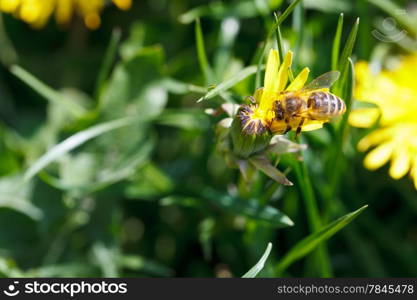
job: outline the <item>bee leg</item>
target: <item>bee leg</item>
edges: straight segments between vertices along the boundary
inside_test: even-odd
[[[302,118],[297,128],[296,132],[296,136],[299,136],[301,132],[303,124],[304,124],[305,118]]]
[[[287,118],[286,117],[285,121],[287,125],[286,130],[285,128],[284,134],[288,133],[292,128],[289,123],[289,119]]]
[[[281,101],[275,101],[273,104],[273,111],[274,109],[276,119],[281,120],[285,119],[284,118],[284,114],[285,112],[282,106],[282,105]],[[287,120],[286,121],[288,124]]]

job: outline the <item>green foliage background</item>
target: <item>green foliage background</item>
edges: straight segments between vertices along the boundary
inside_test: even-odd
[[[127,13],[110,7],[104,11],[100,30],[89,33],[77,19],[68,29],[59,29],[52,21],[43,30],[33,30],[10,15],[3,15],[0,31],[0,211],[0,275],[5,276],[169,276],[188,277],[241,276],[259,261],[269,241],[273,246],[247,276],[285,276],[417,276],[417,194],[408,178],[396,182],[388,177],[386,168],[372,173],[362,167],[363,154],[356,152],[355,144],[367,132],[347,127],[345,120],[314,132],[303,134],[302,142],[309,145],[300,163],[293,154],[283,154],[278,166],[295,185],[291,187],[280,186],[261,173],[254,174],[252,184],[247,186],[236,170],[227,167],[221,154],[216,151],[215,126],[222,116],[212,117],[204,113],[205,108],[216,108],[224,101],[241,103],[244,97],[254,93],[256,73],[244,78],[238,77],[244,66],[257,66],[266,35],[272,31],[270,46],[276,44],[273,11],[284,11],[290,3],[279,0],[265,1],[137,0]],[[295,52],[294,73],[307,65],[316,76],[331,69],[346,70],[336,90],[345,99],[350,98],[353,82],[348,60],[369,59],[385,49],[387,54],[405,52],[406,45],[381,43],[370,34],[393,8],[407,8],[412,1],[304,0],[286,17],[280,27],[282,47]],[[237,84],[209,100],[197,103],[198,99],[228,79]],[[406,27],[412,39],[417,27],[400,14],[397,25]],[[346,229],[337,232],[360,214]],[[361,18],[359,28],[354,25],[357,17]],[[340,39],[340,52],[333,44]],[[341,32],[335,34],[339,22]]]

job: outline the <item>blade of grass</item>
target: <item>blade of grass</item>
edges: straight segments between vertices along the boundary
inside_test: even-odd
[[[338,68],[339,61],[340,45],[342,33],[344,17],[343,13],[342,12],[339,16],[336,32],[333,43],[332,52],[332,62],[331,67],[332,65],[332,70],[337,70]]]
[[[239,32],[240,24],[238,19],[230,17],[222,21],[221,28],[219,35],[217,49],[214,58],[214,65],[215,77],[220,80],[224,78],[224,74],[227,69],[228,68],[234,44],[235,44],[236,38]]]
[[[273,35],[276,30],[294,9],[302,0],[294,0],[287,8],[283,13],[276,18],[276,21],[267,34],[259,59],[257,64],[258,68],[256,75],[256,88],[260,87],[261,85],[261,68],[264,57],[268,44],[268,42]]]
[[[348,65],[348,61],[349,57],[351,57],[355,43],[359,25],[359,18],[357,18],[350,32],[348,37],[344,48],[340,57],[339,64],[339,69],[341,73],[341,77],[338,83],[339,83],[339,90],[343,87],[346,79],[346,73]]]
[[[295,155],[292,155],[292,163],[300,188],[300,189],[306,210],[309,224],[310,231],[313,233],[318,231],[322,227],[322,223],[320,217],[317,202],[311,182],[306,165],[298,160]],[[316,261],[316,268],[321,277],[331,277],[332,273],[331,268],[330,261],[328,257],[326,245],[322,244],[314,254],[314,257]]]
[[[58,92],[54,90],[39,80],[31,74],[19,66],[17,65],[11,65],[10,72],[29,86],[48,101],[59,104],[67,108],[73,115],[77,117],[85,113],[87,111],[83,107],[79,105],[75,102],[71,101]]]
[[[113,121],[102,123],[91,127],[85,130],[79,132],[66,139],[53,147],[42,156],[34,163],[31,165],[24,175],[24,181],[28,181],[50,163],[56,160],[63,155],[86,142],[91,139],[108,132],[116,129],[130,125],[136,122],[140,119],[137,117],[128,117],[126,118],[118,119]]]
[[[197,102],[200,102],[204,100],[210,99],[216,96],[232,87],[241,81],[254,74],[258,71],[256,66],[248,66],[242,70],[234,76],[224,81],[211,90],[204,96],[197,100]],[[263,68],[261,65],[261,69]]]
[[[278,26],[276,32],[276,37],[278,50],[280,61],[282,62],[284,59],[286,51],[285,52],[284,44],[280,28],[280,26]],[[294,80],[294,76],[291,68],[289,68],[288,71],[289,80],[292,82]],[[277,20],[278,17],[275,13],[274,15],[276,20]]]
[[[272,243],[269,242],[266,249],[264,253],[258,262],[246,273],[241,277],[244,278],[255,278],[259,272],[263,269],[266,261],[270,254],[272,247]]]
[[[96,83],[95,90],[94,98],[97,99],[99,98],[100,92],[102,90],[104,83],[108,77],[110,73],[112,64],[116,56],[117,50],[121,37],[121,29],[117,28],[113,30],[111,38],[105,54],[104,59],[100,68]]]
[[[293,51],[297,56],[301,52],[302,46],[303,40],[304,42],[305,24],[304,20],[305,18],[305,14],[303,2],[299,2],[301,3],[297,6],[296,6],[292,15],[292,28],[294,33],[296,37],[295,42],[293,47]],[[293,67],[297,69],[297,60],[293,60]]]
[[[0,50],[0,60],[3,65],[8,66],[17,63],[18,59],[18,56],[12,42],[8,36],[7,32],[5,28],[2,14],[0,14],[0,43],[2,46]]]
[[[207,85],[214,82],[214,75],[211,67],[208,61],[204,42],[204,38],[201,26],[200,20],[201,19],[197,18],[195,24],[195,35],[198,59],[201,70],[203,72],[206,84]]]
[[[361,213],[367,208],[367,204],[357,210],[345,215],[329,224],[323,228],[319,231],[312,234],[308,236],[296,244],[279,262],[276,268],[277,277],[279,276],[294,262],[305,256],[313,250],[324,241],[328,239],[347,225],[357,217]]]
[[[328,169],[330,173],[329,177],[330,179],[329,192],[325,200],[323,218],[326,222],[330,218],[330,214],[332,210],[333,205],[340,183],[340,179],[344,169],[343,162],[344,158],[342,156],[344,146],[348,138],[349,131],[348,120],[352,106],[354,82],[354,66],[352,60],[348,58],[349,67],[348,72],[347,81],[344,86],[342,94],[342,99],[344,99],[346,104],[346,111],[341,121],[335,138],[336,140],[334,147],[332,149],[332,154],[328,164]]]
[[[357,18],[350,32],[348,37],[344,48],[340,57],[340,65],[339,67],[342,72],[342,67],[346,64],[348,59],[351,55],[355,44],[357,34],[359,25],[359,18]]]
[[[281,25],[281,24],[295,8],[302,0],[294,0],[287,8],[278,18],[275,25],[274,26],[272,30],[273,31],[275,31],[277,27]]]

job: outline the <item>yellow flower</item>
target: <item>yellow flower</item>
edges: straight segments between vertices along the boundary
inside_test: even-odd
[[[288,81],[288,72],[291,67],[293,54],[291,51],[287,52],[281,65],[279,55],[277,50],[271,49],[268,56],[265,73],[264,82],[264,87],[257,90],[254,95],[254,103],[250,105],[242,105],[239,110],[233,123],[232,134],[232,139],[235,153],[243,157],[248,157],[254,153],[261,152],[268,144],[273,134],[283,134],[289,124],[294,131],[299,125],[301,118],[292,118],[288,124],[283,120],[278,120],[275,115],[274,103],[286,97],[284,92],[291,91],[296,91],[302,89],[308,78],[309,72],[309,68],[304,68],[292,82],[287,87]],[[302,128],[303,131],[311,131],[322,127],[324,121],[310,120],[306,119]],[[319,89],[322,91],[328,91],[328,89]]]
[[[68,24],[74,12],[80,14],[83,18],[86,26],[90,29],[95,29],[99,27],[101,22],[100,15],[99,15],[105,3],[105,0],[0,0],[0,9],[2,12],[11,13],[29,24],[35,28],[39,28],[44,26],[52,14],[55,13],[55,18],[58,24],[63,25]],[[132,0],[113,0],[113,3],[123,10],[126,10],[130,8]]]
[[[279,55],[277,50],[271,49],[268,56],[264,81],[264,87],[257,90],[254,96],[255,99],[258,104],[253,110],[255,110],[251,120],[259,121],[274,134],[280,134],[284,131],[288,124],[275,118],[274,106],[274,102],[285,97],[283,92],[300,90],[307,81],[309,73],[309,68],[304,68],[293,81],[287,87],[288,79],[288,73],[292,63],[293,53],[288,51],[281,65]],[[302,128],[303,131],[309,131],[322,128],[324,121],[306,120]],[[289,124],[294,131],[298,126],[300,120],[296,118],[291,119]],[[324,91],[328,89],[321,89]]]
[[[355,97],[360,100],[376,104],[378,107],[368,108],[362,108],[352,111],[349,121],[352,126],[368,128],[374,125],[380,119],[379,127],[362,139],[357,146],[360,151],[366,151],[373,148],[366,156],[364,162],[365,167],[371,170],[376,169],[391,161],[389,174],[393,179],[398,179],[409,173],[414,180],[414,184],[417,190],[417,79],[415,75],[417,68],[417,52],[402,59],[393,70],[384,70],[378,73],[373,72],[371,66],[365,62],[357,62],[356,67],[356,80]]]

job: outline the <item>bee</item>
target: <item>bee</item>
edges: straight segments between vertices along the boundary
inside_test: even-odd
[[[275,115],[275,120],[285,122],[286,126],[284,134],[291,130],[296,123],[297,125],[296,132],[297,136],[301,133],[302,127],[306,120],[316,120],[326,122],[330,120],[331,118],[342,115],[346,110],[346,106],[343,100],[335,95],[322,89],[328,89],[339,77],[340,73],[337,71],[330,71],[318,77],[298,91],[284,91],[280,100],[275,101],[273,107]]]

